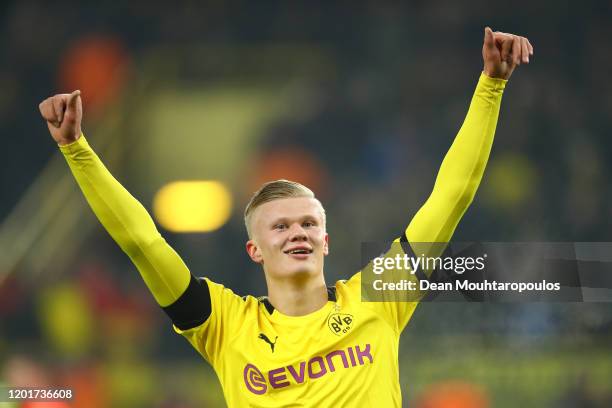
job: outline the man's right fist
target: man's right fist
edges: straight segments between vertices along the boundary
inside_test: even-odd
[[[53,138],[59,145],[63,145],[71,143],[77,140],[81,134],[82,106],[79,89],[69,94],[58,94],[48,98],[41,102],[39,106],[41,114],[46,121],[50,132]]]

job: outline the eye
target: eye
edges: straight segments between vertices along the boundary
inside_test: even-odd
[[[303,223],[303,227],[312,227],[316,226],[316,223],[312,221],[306,221]]]
[[[283,230],[287,228],[287,225],[282,223],[278,224],[277,223],[274,227],[274,229],[279,230]]]

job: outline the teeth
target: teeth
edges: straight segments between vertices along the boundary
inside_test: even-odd
[[[310,251],[302,249],[299,249],[295,250],[289,251],[290,254],[308,254]]]

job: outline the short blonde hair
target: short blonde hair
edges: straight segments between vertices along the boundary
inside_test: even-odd
[[[250,224],[252,215],[255,209],[263,204],[274,200],[288,198],[295,198],[304,197],[316,199],[315,194],[307,187],[297,182],[282,179],[277,180],[265,183],[259,190],[255,192],[253,196],[247,205],[244,214],[244,219],[249,239],[251,236]],[[323,213],[323,218],[325,221],[325,212],[321,204],[321,206]]]

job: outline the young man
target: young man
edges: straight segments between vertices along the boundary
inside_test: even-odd
[[[251,259],[263,267],[268,289],[268,298],[240,297],[218,284],[194,277],[179,257],[160,235],[145,209],[111,175],[90,147],[81,132],[82,109],[79,90],[69,94],[58,94],[40,103],[40,111],[93,211],[113,238],[134,262],[157,302],[172,319],[176,331],[184,336],[216,370],[229,406],[385,406],[401,406],[398,360],[399,336],[415,309],[416,302],[362,302],[360,294],[361,272],[329,288],[325,285],[323,261],[329,250],[324,208],[309,189],[297,183],[281,180],[269,183],[254,195],[245,212],[245,221],[249,237],[246,248]],[[484,171],[494,136],[503,90],[515,67],[528,61],[534,49],[526,38],[499,32],[494,33],[486,27],[483,48],[484,67],[464,123],[442,164],[432,193],[398,240],[412,242],[447,242],[473,198]]]

